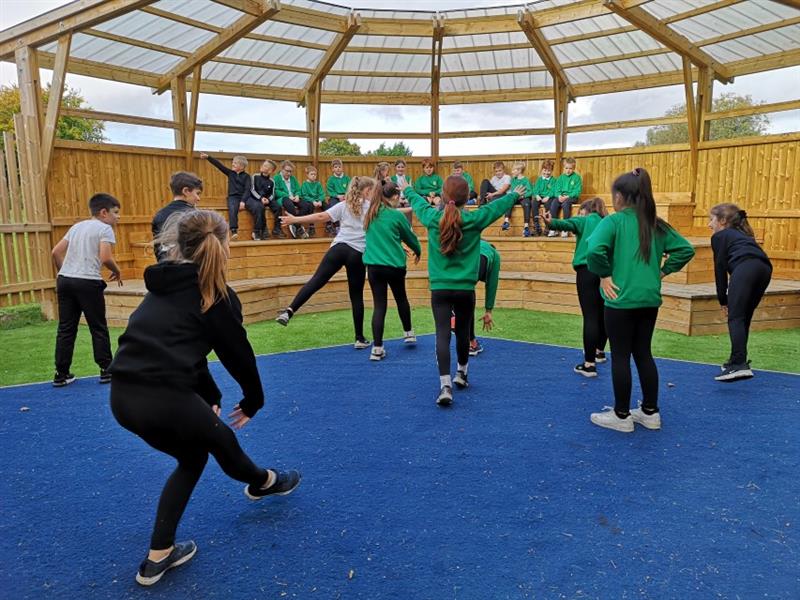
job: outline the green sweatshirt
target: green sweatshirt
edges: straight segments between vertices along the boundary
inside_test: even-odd
[[[394,209],[383,206],[378,211],[376,217],[370,222],[366,232],[366,249],[363,256],[363,264],[368,265],[380,265],[406,269],[406,254],[400,242],[404,242],[415,254],[420,255],[422,250],[419,240],[413,232],[405,215]]]
[[[295,176],[290,176],[291,195],[283,177],[280,173],[279,175],[274,178],[274,196],[276,201],[280,203],[291,196],[296,196],[300,194],[300,186]]]
[[[408,185],[413,187],[413,180],[411,176],[407,174],[406,173],[405,178],[405,179],[408,184]],[[390,180],[396,184],[398,183],[398,177],[396,174],[391,176]],[[401,190],[400,195],[402,198],[406,198],[403,192]]]
[[[471,192],[475,192],[475,188],[473,179],[470,174],[464,171],[463,170],[461,176],[467,181],[469,188],[470,193]]]
[[[344,195],[350,182],[351,178],[344,174],[340,177],[332,175],[327,179],[326,192],[328,197],[336,197],[340,195]]]
[[[325,191],[322,185],[319,181],[313,181],[305,180],[300,189],[300,193],[301,199],[310,202],[323,202],[325,199]]]
[[[549,198],[556,197],[557,195],[555,186],[557,179],[551,176],[549,179],[545,179],[541,176],[537,178],[533,187],[533,195],[543,198]]]
[[[555,196],[566,196],[570,198],[578,199],[582,192],[582,181],[581,177],[577,172],[573,171],[572,175],[561,174],[556,181],[555,186]]]
[[[531,198],[533,195],[533,187],[530,181],[527,177],[522,176],[517,178],[512,178],[509,190],[514,190],[517,186],[521,186],[525,187],[525,192],[520,196],[523,198]]]
[[[487,263],[485,299],[485,311],[491,311],[494,307],[499,281],[500,266],[501,262],[500,255],[494,246],[484,240],[480,240],[480,256],[485,256],[487,259]]]
[[[591,213],[586,216],[576,216],[565,220],[557,219],[553,219],[550,224],[550,229],[558,231],[569,231],[576,234],[576,244],[572,264],[573,268],[577,270],[578,266],[586,266],[587,262],[586,258],[588,245],[588,240],[590,236],[602,219],[598,213]]]
[[[413,187],[417,193],[424,197],[428,197],[430,193],[434,193],[438,196],[442,195],[443,181],[440,176],[435,173],[429,176],[425,175],[418,178]],[[407,193],[405,198],[408,198]]]
[[[602,219],[589,238],[586,260],[589,269],[602,278],[611,276],[618,289],[616,299],[610,300],[604,295],[606,306],[619,309],[657,307],[661,305],[661,275],[677,272],[691,260],[695,253],[691,244],[672,228],[654,232],[649,262],[645,263],[639,255],[639,241],[638,218],[634,208],[630,207]],[[665,262],[661,265],[664,254],[669,255]]]
[[[449,256],[443,255],[440,250],[439,231],[439,224],[444,212],[432,206],[419,194],[407,188],[406,197],[410,200],[412,208],[418,219],[428,230],[428,265],[430,290],[474,290],[478,278],[480,262],[480,237],[482,230],[489,226],[511,208],[518,197],[517,193],[511,192],[498,199],[475,210],[462,210],[462,238],[455,253]]]

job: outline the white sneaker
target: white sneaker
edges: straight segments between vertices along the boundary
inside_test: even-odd
[[[417,339],[413,331],[413,330],[408,332],[408,333],[404,335],[404,343],[407,344],[415,344],[417,343]]]
[[[557,233],[556,231],[552,230],[548,232],[547,237],[556,237]]]
[[[569,236],[569,232],[565,231],[562,231],[561,233],[561,237],[563,238],[567,238]]]
[[[373,347],[370,354],[369,360],[374,361],[380,361],[386,357],[386,350],[382,347]]]
[[[353,346],[356,349],[365,349],[369,347],[370,347],[371,343],[369,340],[363,339],[361,340],[356,340]]]
[[[613,409],[611,409],[597,413],[591,413],[590,418],[592,423],[601,427],[607,428],[622,432],[629,433],[634,431],[634,420],[630,415],[624,419],[620,419],[616,414]]]
[[[661,427],[661,422],[660,413],[658,412],[649,415],[643,412],[640,405],[640,407],[631,410],[630,416],[634,422],[639,424],[648,429],[655,430],[659,430]]]

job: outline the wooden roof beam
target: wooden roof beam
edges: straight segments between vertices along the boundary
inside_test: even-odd
[[[330,46],[298,96],[298,106],[305,106],[305,99],[310,90],[319,84],[320,93],[322,89],[322,81],[332,68],[351,40],[361,28],[361,18],[358,13],[352,12],[348,16],[346,28],[342,33],[338,34],[335,40]]]
[[[565,71],[563,67],[560,63],[541,32],[536,19],[529,9],[523,11],[519,11],[517,20],[520,28],[523,31],[530,42],[555,81],[566,89],[568,98],[571,102],[575,97],[574,90],[569,82]]]
[[[180,77],[184,77],[191,73],[197,66],[201,66],[218,54],[232,45],[242,37],[263,23],[271,18],[282,9],[278,0],[259,0],[262,12],[258,15],[246,14],[238,19],[222,32],[204,44],[188,57],[159,79],[154,93],[160,94],[169,89],[172,80]]]
[[[211,0],[214,2],[253,16],[259,16],[262,11],[261,3],[256,0]]]
[[[628,7],[628,3],[623,0],[604,0],[604,5],[619,16],[649,35],[657,41],[689,60],[698,67],[708,68],[713,70],[717,79],[725,83],[729,83],[734,79],[728,68],[715,60],[709,55],[682,35],[676,32],[640,7]]]

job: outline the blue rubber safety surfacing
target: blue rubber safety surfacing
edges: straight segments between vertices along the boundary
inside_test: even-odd
[[[728,385],[712,381],[718,367],[660,359],[663,430],[623,434],[591,426],[587,415],[611,402],[610,365],[600,365],[600,377],[589,381],[570,371],[580,357],[577,350],[487,339],[485,352],[470,362],[470,389],[456,393],[452,409],[438,408],[433,401],[439,385],[433,362],[433,337],[424,336],[413,350],[394,340],[387,343],[388,359],[371,364],[367,352],[339,347],[258,358],[268,396],[266,408],[240,433],[241,445],[260,465],[299,468],[305,479],[293,495],[251,503],[211,459],[179,527],[179,539],[195,539],[200,550],[192,562],[167,574],[155,588],[139,588],[132,579],[147,547],[158,494],[174,463],[117,425],[107,405],[108,388],[86,378],[62,390],[40,385],[0,389],[0,492],[0,598],[370,598],[492,599],[499,598],[796,598],[800,585],[800,468],[800,376],[759,372],[754,380]],[[238,389],[217,363],[211,367],[226,395],[228,409],[238,398]]]

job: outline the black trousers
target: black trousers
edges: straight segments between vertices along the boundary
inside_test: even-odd
[[[480,185],[478,197],[478,201],[481,205],[485,204],[489,201],[486,197],[487,194],[496,192],[496,190],[488,179],[484,179]]]
[[[514,205],[521,204],[523,208],[524,220],[524,224],[527,225],[530,220],[532,203],[530,198],[521,198],[523,199],[518,199]],[[513,205],[505,214],[507,218],[511,217],[513,209]]]
[[[614,409],[618,416],[625,417],[630,411],[630,401],[632,382],[630,360],[632,355],[636,365],[643,395],[642,407],[650,411],[658,411],[658,371],[650,349],[658,311],[657,307],[629,309],[617,309],[605,306],[605,327],[610,341],[612,360],[612,380],[615,398],[615,405]]]
[[[470,340],[469,325],[474,320],[475,296],[474,290],[431,290],[431,303],[436,332],[436,356],[440,376],[450,375],[450,361],[451,315],[455,313],[456,352],[458,364],[467,365],[469,357],[469,344]]]
[[[265,206],[261,201],[251,197],[245,201],[245,207],[252,215],[254,219],[254,232],[262,232],[266,227]]]
[[[772,268],[770,264],[760,259],[752,258],[739,263],[730,275],[728,287],[728,326],[731,343],[731,354],[729,360],[731,364],[740,365],[747,361],[747,347],[751,322],[755,310],[762,298],[771,280]]]
[[[373,342],[375,346],[382,346],[385,321],[388,305],[388,292],[387,288],[391,288],[392,294],[395,300],[404,332],[412,330],[411,311],[405,285],[406,269],[381,265],[367,265],[368,278],[373,297],[374,309],[372,319],[372,328]]]
[[[179,463],[166,482],[159,500],[150,548],[154,550],[166,549],[174,544],[176,529],[194,488],[211,454],[226,474],[233,479],[249,484],[261,486],[267,481],[268,471],[255,465],[241,448],[234,431],[215,415],[209,404],[191,390],[168,386],[148,385],[116,377],[112,379],[110,399],[112,413],[119,424],[138,436],[155,449],[175,458]]]
[[[588,270],[587,266],[583,265],[576,268],[576,282],[577,292],[583,318],[583,334],[584,362],[595,363],[597,350],[603,350],[607,341],[604,322],[604,301],[600,292],[600,277]]]
[[[363,291],[366,274],[365,267],[362,260],[363,254],[343,242],[334,245],[327,251],[313,276],[301,289],[289,305],[294,314],[343,267],[346,269],[349,295],[351,304],[355,334],[356,339],[364,339],[363,328],[364,310]]]
[[[106,284],[103,280],[94,280],[57,276],[56,289],[58,299],[59,317],[55,351],[55,368],[60,373],[67,374],[71,366],[76,338],[81,314],[85,316],[91,335],[94,361],[102,369],[106,369],[112,361],[111,347],[106,318],[104,295]]]
[[[565,219],[570,218],[572,214],[572,206],[578,200],[574,198],[569,198],[562,203],[557,197],[550,199],[549,213],[550,212],[552,218],[558,218],[559,212],[560,210],[562,213],[562,218]]]
[[[231,233],[238,233],[238,221],[239,205],[241,201],[241,196],[228,196],[227,202],[229,217],[229,226]]]
[[[282,201],[283,208],[288,213],[295,216],[304,216],[312,214],[313,210],[313,205],[309,202],[301,199],[300,201],[296,203],[287,198]]]

